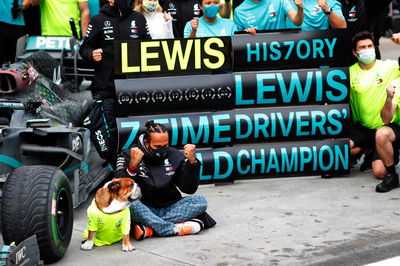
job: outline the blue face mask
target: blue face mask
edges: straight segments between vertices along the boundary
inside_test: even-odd
[[[215,18],[219,11],[219,5],[212,5],[205,7],[206,6],[202,6],[204,11],[204,15],[208,18]]]

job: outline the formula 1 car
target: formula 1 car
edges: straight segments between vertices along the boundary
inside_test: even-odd
[[[89,130],[82,127],[82,123],[92,104],[91,93],[87,90],[79,91],[79,86],[86,81],[90,81],[90,75],[79,75],[77,47],[66,41],[72,49],[65,49],[65,44],[53,50],[51,55],[40,48],[18,52],[21,60],[0,69],[0,181],[1,203],[1,225],[2,235],[5,245],[14,242],[18,243],[33,235],[37,236],[41,259],[46,263],[54,262],[60,259],[67,251],[71,238],[73,226],[73,209],[88,198],[89,193],[101,183],[110,173],[107,164],[101,159],[91,143]],[[29,47],[29,41],[38,44],[50,44],[55,43],[55,37],[34,37],[34,39],[25,38],[25,48]],[[69,60],[69,72],[65,62]]]

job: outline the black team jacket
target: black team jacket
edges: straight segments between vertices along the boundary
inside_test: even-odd
[[[132,146],[128,149],[122,151],[118,156],[115,176],[118,178],[123,177],[132,177],[140,187],[142,192],[141,202],[148,206],[159,208],[168,206],[180,200],[182,196],[179,190],[188,194],[194,194],[198,188],[199,182],[199,176],[201,163],[196,158],[196,162],[192,164],[188,161],[183,153],[174,148],[170,147],[166,148],[166,155],[162,158],[155,158],[150,155],[143,144],[143,135],[141,135],[137,144]],[[130,148],[137,147],[141,149],[144,154],[142,160],[134,171],[129,170],[130,154]]]
[[[102,99],[111,98],[115,98],[115,91],[114,78],[124,78],[114,75],[114,49],[113,42],[117,40],[133,40],[138,39],[151,40],[145,17],[141,13],[128,9],[122,15],[117,7],[107,4],[101,9],[100,13],[92,18],[87,30],[86,35],[80,48],[80,54],[85,61],[95,69],[95,75],[92,87],[92,95]],[[101,47],[103,51],[101,62],[96,62],[92,60],[92,51]]]

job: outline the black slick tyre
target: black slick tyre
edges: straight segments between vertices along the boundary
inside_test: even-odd
[[[64,173],[59,168],[52,166],[27,166],[15,169],[13,173],[8,177],[4,185],[1,204],[1,215],[2,235],[5,244],[9,244],[14,241],[18,243],[32,235],[37,236],[41,259],[46,263],[50,263],[58,261],[64,255],[68,248],[71,239],[73,226],[73,204],[72,195],[68,180]]]

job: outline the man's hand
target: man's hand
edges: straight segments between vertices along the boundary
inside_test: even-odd
[[[191,23],[192,31],[197,31],[198,27],[198,18],[193,18],[190,23]]]
[[[193,144],[186,144],[184,147],[184,153],[187,158],[188,159],[190,163],[194,163],[196,160],[195,154],[196,152],[196,146]]]
[[[138,147],[133,147],[135,148],[131,148],[130,151],[131,159],[130,157],[129,167],[137,167],[137,166],[140,162],[141,161],[144,154]]]
[[[102,55],[103,51],[100,47],[99,49],[93,50],[92,55],[93,60],[96,62],[98,62],[102,60]]]
[[[163,16],[165,21],[167,22],[171,20],[172,20],[172,15],[171,17],[170,13],[168,13],[165,11],[164,10]]]
[[[303,1],[301,0],[294,0],[294,4],[299,8],[303,9]]]
[[[386,88],[387,94],[387,100],[391,100],[390,101],[393,99],[395,92],[396,87],[392,84],[391,84]]]
[[[400,33],[395,33],[391,36],[391,40],[395,43],[399,45],[400,45]]]
[[[325,13],[329,11],[330,8],[329,7],[326,0],[318,0],[318,6],[321,7],[321,8]]]
[[[243,30],[248,33],[249,33],[249,34],[254,36],[255,34],[256,36],[257,27],[253,27],[255,28],[248,28]]]

